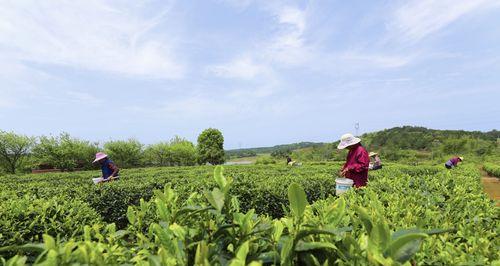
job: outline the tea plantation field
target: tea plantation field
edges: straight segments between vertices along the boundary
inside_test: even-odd
[[[440,167],[392,165],[371,173],[368,188],[350,191],[339,197],[335,197],[335,181],[340,165],[329,164],[295,167],[269,166],[185,167],[153,168],[122,170],[120,181],[94,186],[90,178],[100,175],[96,171],[0,177],[0,265],[72,265],[76,264],[99,265],[362,265],[486,265],[499,263],[499,209],[482,191],[479,170],[465,165],[449,171]]]

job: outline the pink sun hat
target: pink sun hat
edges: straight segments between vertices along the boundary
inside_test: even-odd
[[[99,153],[96,153],[96,157],[94,161],[92,162],[95,163],[100,160],[108,157],[105,153],[101,152],[97,152]]]

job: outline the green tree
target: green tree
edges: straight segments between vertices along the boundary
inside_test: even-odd
[[[274,150],[271,154],[271,155],[273,158],[277,158],[281,159],[291,155],[292,151],[293,150],[289,149],[283,148],[284,149],[280,149]]]
[[[172,153],[172,161],[174,165],[185,166],[191,166],[196,164],[196,153],[197,155],[196,149],[193,143],[185,139],[176,136],[170,141],[170,145]]]
[[[161,142],[154,144],[148,145],[144,151],[144,156],[146,161],[145,165],[160,166],[169,166],[171,161],[172,161],[172,150],[170,144],[167,142]]]
[[[57,137],[49,136],[43,136],[39,138],[39,142],[33,149],[33,154],[35,161],[39,166],[48,167],[54,167],[63,170],[73,170],[77,168],[91,169],[92,165],[91,163],[95,154],[98,150],[98,146],[97,143],[91,143],[91,142],[71,137],[68,133],[62,133]]]
[[[190,166],[196,164],[196,149],[193,143],[183,138],[176,136],[168,142],[162,142],[150,145],[146,148],[144,152],[144,156],[146,161],[146,165],[163,166]]]
[[[4,168],[6,172],[14,174],[21,166],[25,160],[29,155],[31,149],[35,143],[35,138],[23,135],[19,135],[12,133],[0,131],[0,165]]]
[[[112,141],[105,143],[104,148],[105,153],[107,153],[112,160],[116,163],[118,167],[128,168],[132,167],[136,167],[142,165],[141,158],[143,151],[143,146],[138,140],[132,139],[127,140]]]
[[[215,165],[221,164],[225,162],[225,157],[223,145],[224,139],[222,133],[218,129],[210,128],[205,130],[199,135],[198,140],[198,144],[197,148],[198,154],[198,160],[200,164],[209,163]]]

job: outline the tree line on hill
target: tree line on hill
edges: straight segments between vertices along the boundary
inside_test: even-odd
[[[223,147],[224,139],[222,133],[216,129],[210,128],[203,131],[198,137],[197,145],[183,138],[177,136],[168,141],[145,145],[134,139],[109,141],[102,145],[98,143],[79,139],[71,136],[67,133],[63,133],[58,136],[47,136],[35,137],[9,132],[0,131],[0,172],[11,173],[27,172],[33,169],[59,169],[64,171],[96,169],[96,165],[91,165],[95,155],[98,151],[104,151],[119,167],[123,168],[153,166],[186,166],[200,164],[221,164],[225,162],[225,156]]]
[[[320,147],[326,143],[308,142],[298,142],[300,143],[287,144],[277,145],[270,147],[245,148],[241,149],[234,149],[225,151],[228,158],[239,158],[256,156],[259,154],[264,154],[281,153],[295,150],[300,149],[314,147]]]
[[[455,130],[440,130],[428,129],[423,127],[403,126],[365,134],[361,136],[363,145],[370,151],[380,152],[385,160],[413,162],[429,160],[441,160],[447,156],[459,154],[464,155],[468,155],[478,159],[484,158],[489,156],[493,157],[500,158],[500,131],[494,130],[487,132]],[[307,161],[331,161],[344,160],[346,156],[346,150],[337,150],[338,141],[331,143],[317,143],[305,142],[294,144],[277,146],[265,148],[258,148],[258,151],[266,151],[270,156],[261,159],[260,161],[266,163],[273,163],[290,155],[294,160]],[[240,156],[246,153],[257,153],[257,149],[241,149],[226,152],[227,154],[235,156]]]

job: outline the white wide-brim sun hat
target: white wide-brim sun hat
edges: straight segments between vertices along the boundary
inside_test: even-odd
[[[98,162],[100,160],[108,157],[107,154],[106,154],[102,152],[98,152],[97,154],[96,152],[96,156],[94,161],[92,162],[94,163]]]
[[[343,149],[347,148],[347,147],[358,143],[361,142],[361,139],[356,137],[349,133],[342,135],[340,142],[337,147],[339,149]]]

